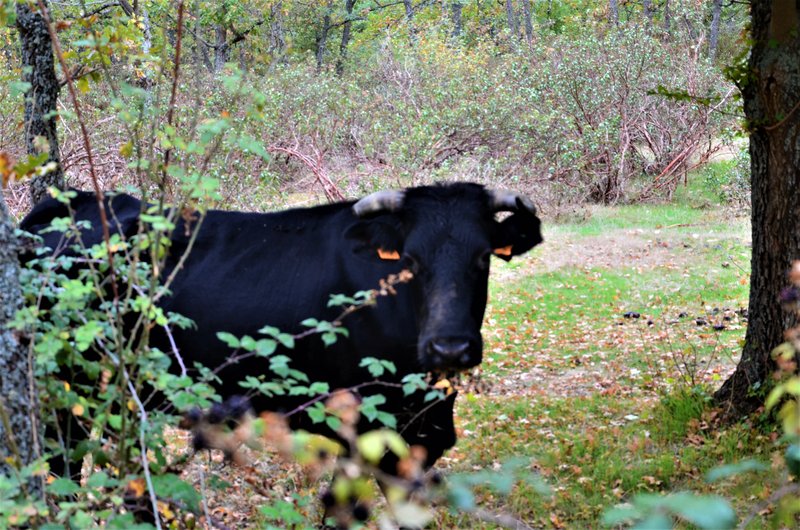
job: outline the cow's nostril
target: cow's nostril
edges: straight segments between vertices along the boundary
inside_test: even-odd
[[[464,356],[468,357],[467,354],[470,348],[470,342],[462,340],[440,339],[434,339],[430,341],[429,346],[430,350],[434,357],[439,356],[446,361],[459,360],[461,363]]]

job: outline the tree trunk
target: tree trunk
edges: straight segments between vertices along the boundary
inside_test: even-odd
[[[37,412],[38,408],[32,386],[32,371],[26,349],[17,332],[8,329],[8,323],[22,303],[22,297],[19,281],[18,249],[13,227],[8,214],[3,195],[0,188],[0,475],[12,474],[13,470],[28,465],[40,456],[41,441],[39,435]],[[27,495],[38,497],[43,493],[43,484],[38,479],[27,484]]]
[[[513,0],[506,0],[505,4],[508,24],[512,35],[516,36],[518,31],[516,20],[513,7]]]
[[[708,56],[711,61],[714,61],[716,55],[718,43],[721,13],[723,0],[713,0],[712,11],[712,18],[709,37],[709,41]]]
[[[336,71],[337,75],[342,75],[344,68],[344,60],[346,59],[347,49],[350,41],[352,24],[351,19],[354,6],[356,0],[345,0],[345,7],[346,19],[343,26],[339,57],[337,58]]]
[[[225,64],[228,60],[228,52],[229,46],[227,42],[227,28],[222,24],[215,24],[214,67],[214,73],[217,74],[223,70]]]
[[[653,19],[654,12],[653,11],[651,0],[643,0],[642,4],[643,6],[643,12],[647,21],[647,25],[648,29],[652,27]]]
[[[286,42],[283,21],[283,5],[281,0],[272,4],[270,11],[271,20],[269,34],[269,50],[274,62],[280,64],[286,63]]]
[[[456,38],[460,37],[462,30],[462,10],[463,6],[460,1],[455,1],[451,3],[451,15],[453,27],[453,31],[452,36]]]
[[[403,0],[403,2],[405,9],[406,21],[409,22],[413,19],[414,13],[412,2],[412,0]]]
[[[526,38],[529,45],[533,39],[532,12],[530,0],[522,0],[525,30]]]
[[[618,0],[609,0],[609,22],[615,26],[619,26],[619,15]]]
[[[409,36],[411,44],[414,44],[416,32],[413,24],[414,10],[412,0],[403,0],[405,11],[405,18],[408,29]]]
[[[31,84],[25,95],[25,109],[24,116],[26,145],[28,154],[34,156],[44,152],[49,153],[48,162],[55,162],[55,168],[44,175],[33,177],[30,188],[30,195],[34,204],[46,196],[48,187],[52,186],[63,189],[65,185],[63,172],[60,162],[56,115],[56,105],[60,86],[55,74],[54,59],[50,36],[44,17],[37,11],[32,11],[26,2],[18,2],[16,6],[17,26],[20,36],[23,73],[22,81]]]
[[[726,409],[729,419],[750,413],[763,403],[763,392],[753,392],[763,388],[774,368],[770,355],[771,350],[783,341],[783,331],[795,323],[793,317],[784,313],[779,302],[779,293],[787,283],[787,272],[793,260],[800,258],[800,175],[800,111],[797,96],[800,91],[800,37],[797,30],[800,19],[800,5],[794,0],[752,0],[751,5],[752,36],[753,44],[747,70],[739,81],[747,121],[751,129],[750,140],[752,204],[752,247],[749,320],[741,359],[734,373],[717,392],[715,397]]]
[[[325,12],[321,29],[317,37],[317,49],[316,53],[317,71],[321,71],[323,65],[328,36],[330,30],[331,22],[330,5],[325,7]]]

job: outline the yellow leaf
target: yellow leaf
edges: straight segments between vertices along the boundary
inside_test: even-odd
[[[88,77],[81,77],[77,82],[77,86],[78,90],[82,93],[87,93],[89,90],[89,84]]]
[[[146,481],[142,478],[130,480],[126,486],[126,494],[129,494],[129,496],[136,498],[143,496],[147,489]]]
[[[65,381],[64,382],[64,387],[67,392],[69,392],[71,388],[71,384]]]
[[[5,153],[0,153],[0,177],[2,180],[2,185],[6,186],[11,179],[13,178],[14,174],[13,169],[13,165],[8,157]]]
[[[133,143],[132,141],[128,141],[120,146],[119,151],[122,156],[126,158],[128,158],[132,155],[133,151]]]
[[[442,380],[437,381],[433,386],[438,389],[445,389],[453,387],[448,379],[440,379]]]

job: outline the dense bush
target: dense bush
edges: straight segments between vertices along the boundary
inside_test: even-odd
[[[405,36],[386,37],[376,49],[354,56],[342,77],[307,62],[282,65],[260,73],[207,75],[200,65],[186,64],[178,95],[182,110],[175,115],[177,128],[193,130],[219,118],[243,133],[218,145],[214,157],[199,160],[209,174],[222,181],[221,200],[227,205],[253,208],[265,205],[276,190],[340,189],[345,195],[357,195],[381,186],[464,178],[504,186],[519,186],[548,204],[589,201],[605,203],[669,198],[688,170],[702,162],[721,145],[716,139],[732,124],[730,116],[718,110],[730,110],[732,87],[706,59],[686,50],[682,40],[662,40],[639,27],[629,26],[615,32],[550,37],[526,47],[500,47],[496,39],[475,39],[469,48],[452,44],[435,29],[419,33],[412,44]],[[101,183],[107,188],[138,181],[126,152],[130,134],[108,110],[131,104],[131,95],[92,90],[95,80],[84,78],[84,98],[93,141],[98,153]],[[86,159],[73,116],[63,115],[63,160],[74,185],[85,187]],[[148,94],[150,105],[164,105],[170,93],[164,89]],[[267,157],[241,154],[242,140],[249,143],[251,154],[262,148]],[[138,130],[137,137],[150,141],[147,130]],[[161,139],[149,147],[164,150]],[[144,111],[142,95],[134,107]],[[120,78],[129,79],[122,68]]]

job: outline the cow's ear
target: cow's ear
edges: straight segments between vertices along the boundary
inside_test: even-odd
[[[512,257],[526,252],[543,241],[541,234],[540,221],[536,215],[524,208],[520,208],[517,212],[497,224],[492,241],[493,254],[508,262]]]
[[[400,259],[403,248],[403,240],[398,226],[383,220],[362,220],[354,223],[345,230],[344,236],[354,243],[353,252],[367,258],[388,261],[396,261]]]

